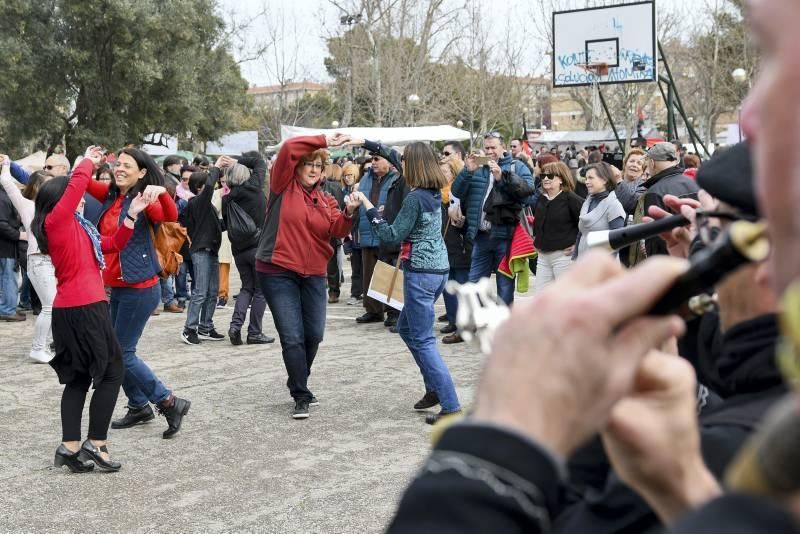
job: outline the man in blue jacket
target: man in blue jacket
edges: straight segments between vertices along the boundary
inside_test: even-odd
[[[476,282],[484,277],[488,277],[496,270],[502,259],[509,251],[515,227],[511,225],[492,224],[487,220],[484,208],[493,188],[499,184],[503,172],[508,171],[523,179],[532,189],[534,186],[531,172],[525,164],[512,158],[505,150],[502,137],[497,132],[490,132],[483,137],[484,152],[489,159],[488,165],[478,166],[474,154],[467,157],[465,167],[453,183],[451,191],[460,201],[466,217],[466,239],[473,243],[469,282]],[[497,294],[508,305],[514,302],[514,280],[504,276],[497,276]]]
[[[362,279],[364,296],[363,301],[366,313],[356,319],[358,323],[384,322],[383,312],[384,308],[383,304],[367,296],[369,286],[379,255],[380,240],[374,231],[366,215],[366,211],[363,206],[359,209],[358,228],[362,250],[363,275]],[[375,153],[372,157],[372,165],[369,171],[359,182],[359,191],[369,198],[372,204],[380,210],[384,207],[389,189],[399,177],[397,173],[391,171],[390,163],[382,156]]]

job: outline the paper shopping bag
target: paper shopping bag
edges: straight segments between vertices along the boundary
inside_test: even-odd
[[[404,304],[403,287],[403,273],[399,268],[399,260],[397,266],[393,266],[379,260],[376,264],[367,294],[367,296],[398,310],[402,310]]]

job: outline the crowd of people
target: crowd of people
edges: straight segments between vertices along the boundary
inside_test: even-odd
[[[92,177],[83,188],[80,210],[100,237],[112,239],[130,219],[133,233],[119,248],[103,248],[102,278],[112,327],[124,367],[121,383],[128,400],[126,415],[110,424],[115,429],[125,429],[154,419],[154,409],[168,420],[163,438],[176,436],[192,402],[174,395],[137,353],[137,346],[150,317],[162,305],[165,312],[187,314],[180,338],[188,345],[227,339],[214,325],[214,313],[227,299],[220,288],[227,283],[230,255],[242,281],[226,337],[234,346],[244,344],[242,331],[249,312],[246,344],[274,343],[261,326],[268,305],[279,337],[295,419],[304,419],[318,402],[307,382],[324,333],[326,304],[338,303],[344,281],[343,263],[348,256],[352,267],[350,305],[363,305],[364,313],[355,319],[358,324],[380,322],[404,341],[423,375],[424,394],[413,406],[417,410],[441,409],[426,416],[428,424],[462,411],[452,378],[438,348],[433,324],[438,320],[445,345],[464,341],[456,327],[458,299],[443,290],[448,280],[472,283],[495,273],[498,299],[510,307],[517,289],[526,290],[529,271],[535,272],[534,294],[566,275],[578,257],[587,254],[587,234],[639,221],[651,207],[665,207],[664,196],[696,194],[695,180],[684,175],[677,148],[668,142],[630,152],[620,169],[604,161],[600,151],[588,152],[585,166],[576,173],[552,151],[530,158],[518,138],[511,141],[511,152],[499,132],[488,132],[472,152],[454,140],[437,151],[430,144],[414,143],[401,150],[341,134],[288,139],[272,162],[255,152],[218,158],[213,164],[201,156],[190,163],[178,156],[167,156],[160,167],[145,152],[128,146],[115,154],[90,146],[82,163]],[[53,154],[42,171],[29,174],[6,156],[1,156],[8,226],[16,230],[6,238],[17,262],[19,244],[27,243],[27,262],[21,267],[41,305],[29,357],[55,366],[77,348],[60,344],[50,323],[60,278],[51,256],[39,248],[33,226],[39,189],[53,179],[77,175],[63,155]],[[403,269],[403,311],[368,296],[377,262]],[[169,273],[160,262],[155,230],[173,225],[185,228],[186,238],[173,253],[180,253],[184,261]],[[649,255],[667,252],[662,241],[658,238],[636,245],[620,259],[631,267]],[[331,160],[327,148],[345,146],[371,154],[368,158]],[[533,254],[515,257],[519,230],[525,223]],[[24,321],[25,315],[16,310],[16,289],[9,284],[2,294],[14,299],[3,319]],[[131,218],[131,205],[140,193],[149,202],[140,215]],[[434,303],[443,295],[446,312],[436,318]],[[501,268],[514,260],[516,269]]]
[[[42,170],[29,175],[7,156],[0,156],[0,320],[21,321],[15,271],[18,262],[41,304],[31,345],[31,359],[51,364],[64,388],[61,405],[62,437],[54,462],[75,472],[120,470],[107,445],[108,427],[123,429],[155,418],[151,405],[168,420],[164,438],[175,437],[192,403],[169,390],[137,353],[137,344],[154,309],[187,314],[181,340],[190,345],[226,339],[214,328],[214,313],[224,295],[225,265],[234,262],[243,282],[226,337],[239,346],[248,312],[247,344],[273,343],[263,332],[262,317],[269,306],[280,342],[295,419],[307,419],[318,401],[308,383],[325,331],[327,306],[341,299],[345,257],[352,265],[349,305],[363,305],[358,324],[381,323],[400,336],[420,371],[425,392],[414,409],[441,408],[425,420],[448,422],[424,466],[405,491],[389,532],[649,532],[665,524],[676,532],[796,532],[798,492],[791,464],[780,481],[767,455],[739,459],[760,475],[739,480],[750,493],[730,493],[721,482],[754,433],[772,430],[763,419],[791,390],[776,357],[780,349],[796,359],[800,349],[796,320],[798,261],[798,178],[789,158],[798,116],[790,89],[800,88],[793,59],[800,50],[800,7],[789,0],[753,0],[752,27],[764,50],[764,69],[741,115],[750,142],[728,147],[701,165],[671,142],[630,150],[617,168],[600,151],[529,154],[523,141],[488,131],[473,150],[451,141],[437,150],[427,143],[412,143],[401,150],[341,133],[286,139],[271,166],[258,152],[189,162],[167,157],[161,167],[137,148],[124,148],[112,155],[92,145],[73,169],[64,155],[51,154]],[[474,282],[495,274],[497,301],[511,307],[510,318],[499,326],[481,376],[474,405],[466,416],[434,332],[435,321],[442,322],[443,343],[462,342],[456,324],[458,301],[443,291],[448,281]],[[772,248],[766,260],[742,265],[708,291],[715,293],[717,310],[693,315],[648,315],[654,304],[687,272],[724,244],[739,223],[765,219]],[[664,218],[675,212],[687,218],[685,226],[632,243],[618,253],[589,250],[589,234]],[[378,261],[402,270],[404,302],[401,311],[368,295]],[[185,262],[171,271],[162,260],[156,235],[173,223],[190,237],[178,246]],[[347,146],[368,152],[369,160],[333,162],[327,149]],[[782,455],[794,446],[797,421],[788,431],[772,437]],[[128,397],[128,412],[121,420],[111,421],[120,386]],[[526,286],[529,272],[535,273],[533,298],[514,304],[515,293]],[[92,383],[87,440],[82,440],[81,414]],[[443,295],[446,313],[436,318],[435,303]]]

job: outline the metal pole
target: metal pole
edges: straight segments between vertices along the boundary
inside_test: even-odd
[[[658,49],[668,77],[671,85],[673,87],[675,99],[679,111],[684,121],[687,125],[687,129],[692,140],[701,146],[707,157],[711,157],[710,153],[703,142],[699,137],[693,127],[686,118],[683,106],[679,94],[676,90],[669,66],[660,41],[658,43]]]
[[[677,138],[677,131],[675,123],[674,108],[674,92],[673,85],[670,80],[667,90],[667,136],[670,141]]]
[[[612,118],[604,96],[602,91],[598,86],[598,92],[602,106],[605,112],[615,136],[618,146],[623,147],[620,137],[618,133],[614,122]]]

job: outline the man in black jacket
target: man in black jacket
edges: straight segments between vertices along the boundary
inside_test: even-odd
[[[189,178],[189,189],[195,196],[190,199],[186,211],[186,228],[191,241],[190,250],[193,267],[193,290],[187,310],[187,317],[181,337],[186,344],[193,345],[201,344],[201,340],[219,341],[226,337],[215,330],[213,323],[219,285],[219,273],[218,252],[220,247],[223,224],[221,215],[212,204],[213,191],[223,169],[231,166],[235,161],[226,156],[221,156],[211,168],[210,172],[195,172]]]
[[[696,198],[699,188],[695,182],[683,174],[683,170],[679,166],[680,162],[676,153],[675,146],[671,143],[662,142],[654,145],[647,153],[647,172],[650,177],[643,184],[644,192],[639,198],[634,211],[634,223],[641,222],[642,217],[647,215],[650,207],[654,206],[664,209],[663,196],[672,195],[682,198]],[[630,246],[628,265],[632,266],[637,264],[647,257],[659,254],[666,254],[667,250],[663,240],[659,236],[644,241],[644,246]]]
[[[17,315],[18,291],[16,272],[16,266],[19,242],[27,239],[18,214],[4,190],[0,189],[0,321],[15,322],[25,320],[25,315]],[[8,165],[8,159],[2,163]]]

